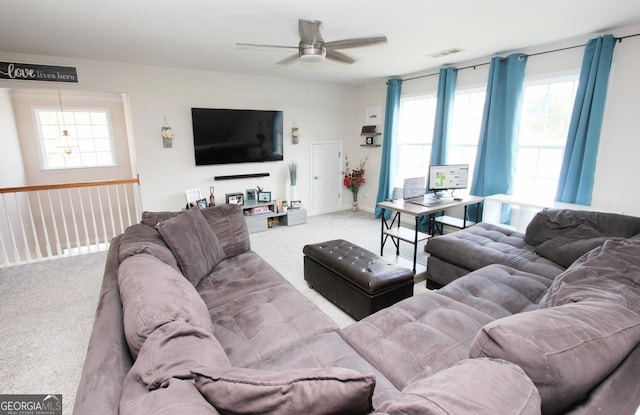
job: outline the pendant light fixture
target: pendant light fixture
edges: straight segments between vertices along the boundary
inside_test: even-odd
[[[59,148],[61,148],[65,155],[68,156],[72,154],[72,148],[74,147],[71,142],[69,131],[66,127],[66,123],[60,90],[58,90],[59,103],[63,129],[62,132]]]

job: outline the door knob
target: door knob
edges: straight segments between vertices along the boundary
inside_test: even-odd
[[[314,176],[314,180],[318,180],[320,177],[321,176]]]

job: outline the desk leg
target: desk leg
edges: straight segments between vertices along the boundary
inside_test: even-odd
[[[384,233],[386,225],[385,214],[385,210],[383,207],[381,210],[381,243],[380,256],[383,256],[383,251],[385,243],[385,235]]]
[[[413,246],[414,244],[413,261],[413,274],[417,273],[416,272],[417,252],[418,242],[418,238],[420,217],[416,215],[415,222],[415,228],[414,241]]]
[[[400,240],[399,237],[396,241],[396,239],[393,239],[394,243],[396,247],[396,257],[400,255]],[[401,221],[401,214],[398,210],[398,212],[396,212],[396,216],[394,218],[394,223],[396,219],[397,217],[397,226],[398,230],[400,229]],[[392,225],[393,227],[393,222]]]
[[[466,227],[466,222],[468,207],[468,205],[466,205],[464,206],[463,223],[463,228],[461,229],[465,229]]]
[[[396,212],[390,224],[385,217],[385,210],[381,208],[381,243],[380,256],[384,256],[384,247],[388,238],[391,238],[392,243],[396,246],[396,255],[399,255],[400,248],[399,250],[400,239],[385,233],[385,231],[390,229],[397,223],[398,228],[400,228],[400,212]]]

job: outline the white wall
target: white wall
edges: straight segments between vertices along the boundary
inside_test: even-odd
[[[592,206],[608,211],[613,211],[640,216],[640,193],[636,191],[637,167],[640,157],[640,114],[637,102],[640,91],[640,78],[637,71],[640,66],[640,37],[634,37],[617,44],[614,51],[612,68],[597,163]],[[529,57],[526,67],[526,78],[533,79],[547,76],[579,72],[585,48],[580,47],[561,51]],[[358,106],[363,114],[367,106],[382,105],[384,110],[386,90],[385,82],[381,81],[359,87]],[[457,85],[458,89],[486,86],[489,65],[483,65],[459,71]],[[438,75],[403,82],[402,94],[433,93],[437,90]],[[517,51],[530,54],[583,44],[596,35],[593,35]],[[365,209],[374,210],[377,188],[368,184],[369,197],[360,197],[360,205]],[[367,175],[377,182],[380,164],[378,155],[377,160],[370,160]],[[632,26],[617,30],[611,33],[618,37],[640,33],[640,26]],[[459,68],[490,61],[491,57],[455,65]],[[505,56],[513,52],[507,52],[499,56]],[[400,78],[410,78],[410,74]],[[433,73],[438,69],[426,72]]]
[[[0,187],[17,187],[26,185],[25,170],[21,157],[14,156],[21,153],[19,139],[14,117],[14,113],[9,92],[8,90],[0,88],[0,141],[2,144],[2,151],[0,151]]]
[[[34,185],[67,183],[77,181],[91,181],[125,179],[131,178],[131,161],[129,156],[127,135],[125,125],[122,97],[115,93],[98,93],[91,91],[66,90],[59,98],[57,91],[41,89],[13,88],[10,93],[22,153],[11,153],[13,159],[22,160],[26,174],[26,186]],[[39,143],[39,135],[36,124],[33,119],[33,109],[40,107],[51,107],[58,108],[61,99],[63,104],[63,109],[95,106],[109,110],[112,127],[112,133],[115,138],[114,143],[117,161],[117,166],[111,167],[87,168],[80,171],[73,169],[43,170],[41,166],[43,157]]]
[[[177,210],[185,205],[185,189],[198,188],[208,195],[209,185],[215,185],[217,202],[224,201],[224,193],[243,191],[258,185],[271,192],[273,197],[288,198],[288,162],[297,161],[299,168],[298,194],[303,203],[310,205],[309,178],[310,141],[340,140],[353,135],[354,101],[355,87],[242,75],[61,58],[0,53],[0,60],[69,66],[75,66],[78,72],[79,84],[0,80],[0,87],[18,87],[86,90],[127,93],[131,111],[131,125],[141,184],[143,210]],[[195,167],[190,107],[273,109],[284,110],[284,162],[255,163]],[[176,136],[171,150],[163,148],[160,133],[165,115]],[[266,178],[213,181],[213,176],[269,172],[270,176]],[[294,117],[302,134],[299,145],[292,145],[290,133]]]
[[[363,210],[374,211],[379,176],[381,148],[361,147],[360,129],[365,122],[365,112],[368,107],[381,106],[383,118],[386,93],[385,80],[356,87],[221,73],[4,53],[0,52],[0,60],[73,66],[77,67],[80,82],[76,85],[42,82],[27,82],[0,80],[0,88],[23,87],[62,89],[66,88],[127,93],[131,108],[131,124],[141,181],[143,210],[176,210],[184,205],[184,189],[199,188],[206,194],[210,185],[215,185],[217,201],[224,200],[224,193],[242,191],[259,185],[272,192],[274,197],[288,198],[288,162],[297,160],[299,168],[298,194],[301,200],[310,205],[310,141],[342,140],[344,150],[354,163],[368,155],[366,170],[367,183],[362,187],[359,196],[359,205]],[[640,78],[636,75],[640,62],[640,36],[625,40],[616,46],[597,166],[593,206],[640,216],[640,197],[634,187],[636,157],[640,152],[638,105],[636,101],[640,91]],[[196,167],[194,162],[190,111],[190,107],[210,107],[280,109],[284,111],[285,161],[281,162]],[[583,47],[530,57],[526,69],[527,78],[578,71],[582,61]],[[477,87],[486,84],[488,64],[459,72],[458,88]],[[436,91],[437,75],[403,83],[403,94]],[[530,54],[584,43],[594,35],[518,51]],[[173,149],[163,149],[160,133],[164,115],[176,134]],[[269,172],[271,177],[212,182],[213,175]],[[302,133],[300,144],[293,145],[288,134],[294,118]],[[616,37],[640,32],[640,25],[613,31]],[[456,65],[460,67],[488,62],[488,58]],[[343,206],[348,207],[351,201],[349,192],[343,192]],[[17,170],[10,170],[7,175],[20,174]]]

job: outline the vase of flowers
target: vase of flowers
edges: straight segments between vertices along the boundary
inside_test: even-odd
[[[349,161],[347,154],[345,152],[345,169],[343,172],[343,183],[345,187],[351,190],[353,198],[352,207],[352,211],[355,212],[358,210],[358,194],[360,186],[366,182],[366,178],[364,177],[365,169],[365,164],[368,158],[368,155],[362,160],[359,163],[357,168],[350,168]]]

